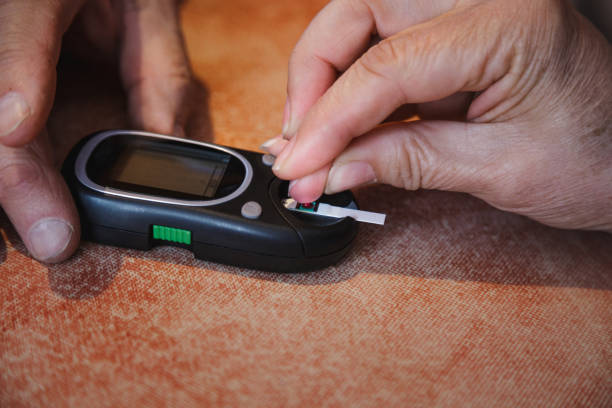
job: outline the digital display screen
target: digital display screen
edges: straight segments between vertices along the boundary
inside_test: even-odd
[[[168,152],[162,150],[143,147],[135,147],[121,151],[111,170],[111,178],[117,182],[182,193],[209,198],[214,197],[228,167],[231,156],[220,152],[208,152],[196,155],[173,151]]]

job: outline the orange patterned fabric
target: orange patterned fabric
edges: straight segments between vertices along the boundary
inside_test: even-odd
[[[167,247],[144,252],[84,243],[73,259],[53,267],[31,260],[4,214],[0,221],[0,406],[120,406],[341,407],[496,406],[612,407],[612,235],[555,230],[495,209],[467,195],[438,192],[408,192],[380,186],[356,192],[363,208],[389,214],[385,227],[363,225],[352,252],[337,266],[307,274],[270,274],[195,260],[188,251]],[[209,1],[188,1],[183,14],[187,42],[196,73],[203,83],[202,112],[198,138],[213,133],[217,142],[251,150],[280,130],[287,60],[294,42],[324,1]],[[100,67],[85,67],[69,61],[61,65],[58,101],[48,127],[56,145],[65,153],[78,136],[99,129],[125,126],[124,103],[115,77]]]

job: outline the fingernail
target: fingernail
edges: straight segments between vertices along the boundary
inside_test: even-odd
[[[31,114],[30,109],[27,103],[21,94],[17,92],[8,92],[0,98],[0,138],[10,134]]]
[[[289,196],[293,197],[293,195],[291,193],[292,189],[298,184],[299,180],[291,180],[288,187],[288,192]]]
[[[47,261],[57,257],[62,254],[69,244],[73,233],[74,229],[70,224],[63,220],[58,218],[43,218],[33,225],[28,232],[28,240],[30,243],[30,251],[33,257],[41,261]]]
[[[286,166],[289,159],[291,155],[296,142],[296,138],[292,138],[289,142],[284,148],[282,152],[277,158],[273,167],[273,171],[276,172],[280,171]]]
[[[332,194],[346,190],[355,187],[370,183],[376,182],[376,175],[371,165],[366,162],[349,162],[349,163],[333,166],[328,176],[325,192],[327,194]]]
[[[270,148],[278,142],[281,138],[281,136],[276,136],[276,137],[269,139],[263,143],[260,147],[260,149],[265,151],[268,153],[270,153]]]
[[[290,118],[291,114],[291,109],[289,99],[287,99],[284,108],[283,116],[282,129],[282,135],[287,137],[287,133],[289,129]]]
[[[273,172],[279,172],[283,167],[286,160],[286,155],[282,155],[282,153],[280,157],[279,155],[276,159],[274,164],[272,168]],[[282,160],[281,158],[282,156]]]

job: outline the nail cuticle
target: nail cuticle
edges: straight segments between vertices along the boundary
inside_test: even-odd
[[[292,139],[282,152],[277,158],[273,167],[273,171],[276,172],[283,171],[290,156],[291,156],[293,149],[295,145],[295,139]]]
[[[289,196],[293,197],[292,192],[292,191],[295,187],[298,184],[299,180],[293,180],[289,182],[288,191]]]
[[[280,136],[276,136],[267,140],[263,143],[260,145],[260,149],[268,153],[272,152],[271,151],[271,148],[275,145],[280,141]]]

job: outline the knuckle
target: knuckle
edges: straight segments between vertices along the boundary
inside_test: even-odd
[[[407,85],[410,79],[407,75],[412,71],[412,59],[407,56],[413,54],[417,47],[404,39],[386,39],[371,47],[361,58],[356,61],[355,66],[356,76],[358,80],[365,81],[374,77],[389,84],[396,92],[402,103],[408,100],[409,91]]]
[[[427,165],[430,161],[429,153],[430,149],[426,146],[426,139],[421,137],[418,131],[403,132],[400,136],[393,139],[393,144],[389,150],[392,154],[387,163],[388,179],[393,181],[394,186],[410,190],[416,190],[423,187],[428,187],[430,183],[426,171]]]
[[[41,165],[32,160],[20,159],[16,159],[4,164],[0,168],[0,198],[10,197],[16,194],[25,195],[34,188],[39,182],[43,175],[43,171]]]
[[[392,69],[397,66],[402,65],[404,60],[402,51],[398,49],[397,45],[394,40],[386,39],[371,47],[358,61],[358,66],[367,73],[382,77],[386,79],[392,79]]]

